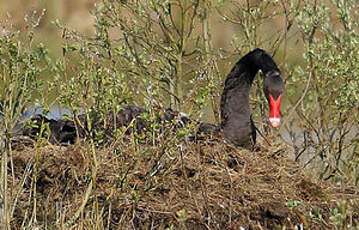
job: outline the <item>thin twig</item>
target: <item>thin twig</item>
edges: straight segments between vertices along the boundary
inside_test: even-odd
[[[110,147],[108,151],[109,152],[113,151],[113,150],[117,145],[118,143],[123,137],[126,133],[131,126],[132,128],[132,125],[136,119],[137,118],[133,118],[129,124],[121,134]]]
[[[313,66],[310,72],[306,85],[305,89],[301,97],[294,106],[293,106],[291,111],[284,122],[283,123],[280,129],[279,130],[280,132],[283,126],[284,128],[287,122],[288,122],[290,117],[293,116],[294,113],[299,105],[304,99],[307,94],[307,93],[309,89],[310,84],[312,77],[312,72],[314,68]]]

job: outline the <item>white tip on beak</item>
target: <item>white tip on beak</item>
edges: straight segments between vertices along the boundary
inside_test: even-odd
[[[276,127],[280,126],[280,118],[269,118],[270,123],[272,127]]]

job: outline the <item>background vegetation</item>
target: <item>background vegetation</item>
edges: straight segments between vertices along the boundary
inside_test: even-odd
[[[358,2],[353,0],[248,1],[227,0],[217,1],[185,0],[157,1],[153,0],[55,1],[35,1],[14,1],[13,5],[0,2],[1,14],[0,62],[1,137],[2,141],[1,190],[2,217],[9,222],[14,212],[7,212],[16,206],[15,197],[5,195],[8,188],[6,177],[15,177],[13,170],[8,176],[8,161],[12,162],[13,150],[10,144],[11,135],[23,109],[36,103],[43,105],[45,113],[56,103],[71,109],[76,113],[86,112],[88,129],[92,129],[93,114],[103,118],[128,104],[139,104],[149,110],[148,121],[154,121],[158,115],[157,109],[170,107],[187,113],[193,119],[219,124],[219,100],[226,74],[240,57],[256,47],[263,48],[273,55],[286,80],[286,93],[282,107],[283,124],[280,130],[269,130],[266,119],[268,110],[261,88],[260,76],[252,87],[251,104],[256,124],[265,136],[282,139],[292,147],[287,149],[287,154],[307,168],[314,168],[319,180],[337,182],[343,186],[353,185],[357,186],[359,178],[359,135],[359,75],[357,69],[359,47],[358,14]],[[101,157],[96,147],[101,140],[102,133],[89,132],[91,142],[87,151],[90,163],[88,191],[96,188],[96,180]],[[29,226],[36,222],[36,167],[41,158],[41,150],[35,153],[34,180],[32,189],[34,193],[32,217],[23,221]],[[180,140],[181,135],[167,143],[171,150]],[[41,137],[36,145],[40,150],[45,142]],[[138,139],[134,138],[135,152],[142,148],[137,145]],[[152,127],[152,140],[156,137],[156,127]],[[46,132],[45,125],[40,132]]]

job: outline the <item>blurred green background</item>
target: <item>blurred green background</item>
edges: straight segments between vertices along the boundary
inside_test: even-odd
[[[94,19],[90,13],[95,7],[96,0],[78,0],[74,1],[70,0],[13,0],[15,1],[0,0],[0,24],[3,28],[15,30],[22,30],[27,24],[25,20],[26,16],[40,15],[44,12],[44,16],[36,30],[35,36],[37,40],[42,42],[51,48],[57,54],[61,48],[61,32],[52,23],[58,18],[62,23],[83,33],[92,34],[94,31],[93,25]]]
[[[93,13],[96,9],[95,4],[101,2],[100,0],[16,0],[12,1],[0,0],[0,25],[7,30],[9,29],[16,30],[22,30],[27,24],[25,20],[25,16],[38,16],[45,13],[39,25],[35,30],[35,36],[37,40],[49,46],[55,55],[60,53],[61,47],[61,32],[54,26],[53,22],[58,19],[62,23],[70,28],[85,34],[94,34],[95,30],[94,25],[94,18]],[[230,23],[226,23],[219,14],[213,14],[211,18],[212,29],[213,33],[211,34],[213,41],[214,48],[221,48],[226,49],[230,44],[234,35],[240,32],[240,28]],[[287,53],[291,62],[297,63],[301,61],[302,57],[303,45],[297,29],[293,29],[288,35],[286,43]],[[270,38],[277,31],[282,30],[285,25],[285,19],[283,15],[279,15],[267,21],[261,28],[263,36]],[[229,63],[225,70],[227,71],[232,67],[233,63]],[[260,1],[248,1],[254,5]],[[275,58],[280,60],[280,54]],[[240,0],[236,2],[247,2]],[[239,56],[233,60],[237,60]]]

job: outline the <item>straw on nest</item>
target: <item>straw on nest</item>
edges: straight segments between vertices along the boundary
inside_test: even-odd
[[[316,182],[301,169],[299,165],[288,158],[288,147],[280,143],[270,147],[263,145],[260,151],[252,152],[231,146],[222,141],[211,143],[194,143],[183,145],[174,141],[164,140],[155,146],[121,143],[115,148],[96,149],[96,161],[88,143],[82,142],[69,147],[47,146],[39,148],[26,147],[13,153],[14,179],[9,178],[10,186],[9,194],[14,198],[18,198],[12,223],[14,228],[28,224],[34,209],[34,180],[36,156],[40,156],[38,161],[36,190],[37,210],[36,216],[38,224],[44,227],[69,228],[148,229],[163,229],[173,227],[177,229],[249,229],[274,229],[280,226],[294,228],[295,226],[314,229],[332,228],[329,221],[330,211],[336,200],[345,199],[344,195],[334,191],[332,185]],[[355,198],[358,191],[355,191],[351,198]],[[351,220],[358,223],[358,216]]]

